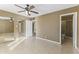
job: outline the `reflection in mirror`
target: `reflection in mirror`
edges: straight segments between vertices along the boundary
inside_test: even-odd
[[[0,43],[9,42],[15,41],[14,40],[14,23],[11,18],[12,17],[6,17],[0,16]]]

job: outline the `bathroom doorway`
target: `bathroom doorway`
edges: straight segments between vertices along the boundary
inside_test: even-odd
[[[77,48],[77,13],[75,12],[76,13],[71,13],[60,15],[60,43],[63,44],[69,44],[70,45],[71,43],[72,47],[73,47]]]

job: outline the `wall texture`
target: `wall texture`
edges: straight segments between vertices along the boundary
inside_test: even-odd
[[[78,13],[78,45],[79,47],[79,6],[75,6],[77,7],[74,7],[67,9],[62,10],[55,12],[44,15],[40,16],[36,18],[37,22],[36,20],[36,31],[37,37],[45,38],[46,39],[59,42],[59,38],[60,24],[60,15],[63,14],[69,13],[76,12]]]

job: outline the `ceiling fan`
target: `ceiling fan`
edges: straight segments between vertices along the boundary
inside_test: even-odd
[[[26,6],[24,7],[20,6],[16,4],[14,5],[16,6],[23,9],[22,11],[17,11],[20,12],[26,12],[27,10],[27,14],[30,16],[31,15],[30,12],[37,14],[39,14],[39,12],[31,10],[35,8],[35,6],[33,5],[26,4]]]

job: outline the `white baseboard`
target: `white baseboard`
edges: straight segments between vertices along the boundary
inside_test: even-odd
[[[38,37],[35,38],[38,39],[39,39],[51,42],[56,44],[60,44],[61,46],[61,43],[59,42],[54,41],[42,38]]]

